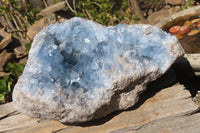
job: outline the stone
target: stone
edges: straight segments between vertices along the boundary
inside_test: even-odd
[[[28,30],[27,34],[31,40],[32,39],[33,39],[37,33],[38,33],[45,27],[51,24],[53,24],[57,22],[62,22],[66,20],[65,18],[64,18],[55,14],[52,14],[46,17],[44,17],[35,22],[33,25],[28,28]],[[57,20],[58,17],[61,17],[61,18]]]
[[[152,13],[151,15],[150,13],[147,19],[148,20],[148,24],[155,25],[160,22],[164,20],[165,20],[165,18],[170,16],[173,15],[173,14],[178,12],[182,10],[183,9],[179,7],[178,9],[176,5],[176,7],[171,7],[168,5],[165,6],[161,9],[157,11]]]
[[[185,2],[185,0],[166,0],[166,4],[167,2],[168,4],[176,6],[177,5],[183,5]]]
[[[10,75],[10,73],[2,72],[0,70],[0,78],[2,78],[6,75]]]
[[[198,16],[200,11],[200,6],[196,6],[192,7],[188,9],[184,10],[180,9],[181,10],[175,10],[177,11],[173,12],[173,14],[169,12],[167,13],[166,18],[163,19],[163,18],[159,21],[158,22],[156,25],[158,27],[164,30],[166,30],[167,27],[168,29],[170,25],[175,25],[173,24],[178,22],[176,21],[180,21],[180,19],[184,18],[184,20],[188,20],[189,18],[194,16]],[[151,17],[152,19],[153,15],[154,15],[154,17],[156,20],[155,16],[159,15],[158,14],[153,14]],[[160,12],[160,14],[162,13],[164,12]]]
[[[67,6],[65,4],[67,3],[64,1],[62,2],[60,2],[52,5],[48,7],[43,10],[37,15],[42,16],[44,17],[49,16],[54,13],[63,9]]]
[[[184,51],[176,37],[169,34],[156,27],[144,24],[132,25],[121,24],[114,26],[105,27],[92,21],[75,17],[62,23],[48,26],[35,36],[32,46],[29,53],[29,58],[25,67],[22,75],[15,86],[13,94],[13,101],[16,108],[19,111],[33,117],[55,119],[65,123],[76,123],[83,122],[103,117],[116,110],[124,110],[136,104],[141,93],[145,90],[148,83],[158,78],[166,72],[173,63],[183,56]]]
[[[12,40],[11,34],[10,34],[4,31],[6,30],[2,29],[0,31],[0,50],[3,50]]]
[[[185,54],[184,56],[190,64],[194,72],[198,75],[200,75],[199,73],[200,71],[200,59],[199,61],[200,57],[200,54],[198,53],[194,54]]]
[[[30,4],[31,8],[37,10],[37,11],[41,11],[46,8],[53,5],[58,3],[64,0],[27,0],[29,1],[23,0],[17,0],[18,4],[21,8],[25,8],[26,4]]]

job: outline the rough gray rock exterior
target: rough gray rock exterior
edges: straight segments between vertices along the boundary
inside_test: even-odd
[[[156,27],[148,25],[126,25],[122,24],[115,26],[106,27],[88,20],[77,18],[73,18],[63,23],[51,25],[43,30],[35,37],[29,54],[29,58],[22,75],[19,79],[14,89],[13,95],[13,99],[16,109],[33,117],[56,119],[64,123],[69,123],[82,122],[102,117],[116,110],[121,110],[129,108],[137,103],[140,93],[146,89],[146,85],[151,81],[155,80],[168,70],[168,69],[178,58],[183,56],[184,51],[176,38]]]

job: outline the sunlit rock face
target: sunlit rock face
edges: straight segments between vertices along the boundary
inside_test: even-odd
[[[180,57],[185,53],[176,38],[156,27],[142,24],[134,25],[128,25],[122,24],[115,26],[105,27],[92,21],[79,18],[73,18],[62,23],[51,25],[43,30],[35,37],[29,54],[29,58],[22,75],[18,81],[14,89],[13,98],[17,110],[33,117],[56,119],[64,123],[71,123],[82,122],[102,117],[116,110],[123,110],[135,105],[139,98],[139,94],[146,89],[146,85],[151,81],[156,79],[166,72],[171,65]]]

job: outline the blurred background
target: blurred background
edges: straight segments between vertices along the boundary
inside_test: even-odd
[[[25,65],[28,58],[28,53],[32,42],[35,35],[43,28],[51,24],[60,23],[75,16],[84,18],[92,20],[107,26],[110,25],[116,25],[121,23],[128,24],[133,24],[144,23],[154,25],[161,21],[166,17],[171,15],[179,11],[187,9],[191,7],[199,5],[199,0],[62,0],[1,0],[0,3],[0,104],[6,103],[12,101],[12,92],[15,84],[22,73]]]

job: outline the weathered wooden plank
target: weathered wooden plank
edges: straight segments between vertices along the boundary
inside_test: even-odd
[[[184,86],[177,84],[174,86],[160,90],[159,92],[153,94],[151,98],[148,98],[145,102],[145,100],[133,108],[126,111],[113,113],[107,117],[84,124],[77,126],[64,125],[58,121],[50,120],[46,120],[31,118],[23,114],[17,113],[6,116],[6,111],[9,115],[9,113],[15,111],[12,107],[12,103],[7,104],[0,107],[0,115],[5,117],[0,118],[0,132],[19,133],[41,133],[50,132],[63,133],[67,132],[74,133],[82,133],[115,132],[157,132],[157,131],[161,132],[168,131],[173,132],[177,131],[186,132],[187,126],[190,126],[196,128],[191,131],[197,131],[200,126],[198,126],[200,123],[197,117],[199,117],[199,113],[187,116],[197,110],[198,106],[193,102],[189,91],[185,90]],[[186,130],[180,130],[183,125]]]
[[[66,126],[61,123],[57,121],[51,120],[42,120],[34,118],[30,118],[30,117],[23,114],[17,114],[15,115],[14,115],[7,117],[2,120],[0,120],[0,132],[7,132],[12,133],[10,132],[25,133],[32,133],[36,132],[39,133],[52,132],[63,128],[66,127]]]
[[[143,125],[142,127],[138,128],[130,127],[119,130],[114,131],[114,133],[120,133],[122,132],[131,133],[135,132],[140,133],[157,133],[155,132],[162,133],[199,133],[200,131],[200,113],[196,113],[194,114],[189,115],[171,116],[166,118],[153,121]]]
[[[7,116],[11,115],[17,111],[13,108],[13,103],[12,102],[10,103],[4,104],[0,106],[0,120],[6,118],[4,117],[9,117]]]

